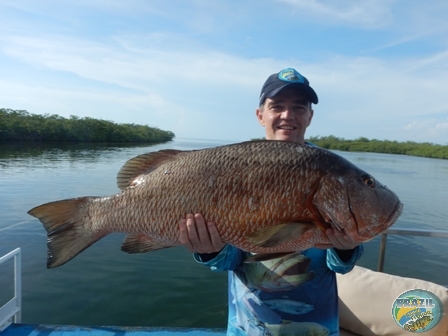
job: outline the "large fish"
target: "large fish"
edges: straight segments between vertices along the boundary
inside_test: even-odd
[[[215,223],[223,241],[250,252],[261,254],[260,259],[267,254],[299,251],[307,249],[317,244],[329,244],[324,229],[333,228],[360,242],[368,241],[385,230],[395,222],[402,210],[402,204],[395,194],[368,174],[345,159],[325,149],[281,141],[253,141],[195,151],[164,150],[141,155],[129,160],[118,173],[117,182],[121,192],[108,197],[84,197],[47,203],[31,209],[28,213],[42,221],[48,235],[48,268],[60,266],[103,237],[112,232],[124,232],[129,234],[123,243],[122,250],[131,253],[140,253],[179,245],[178,221],[189,213],[202,213],[207,220]]]

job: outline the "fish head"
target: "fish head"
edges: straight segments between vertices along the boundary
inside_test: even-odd
[[[403,206],[396,194],[369,174],[355,167],[347,167],[345,172],[331,173],[326,175],[321,179],[316,193],[313,198],[313,203],[327,226],[344,233],[355,241],[364,242],[372,239],[386,230],[398,219],[402,212]]]

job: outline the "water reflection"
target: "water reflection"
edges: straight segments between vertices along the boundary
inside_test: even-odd
[[[83,158],[89,158],[93,159],[97,158],[102,154],[109,152],[114,152],[129,148],[150,148],[162,144],[162,143],[79,143],[56,142],[52,143],[30,142],[5,142],[0,144],[0,159],[5,159],[31,157],[43,157],[47,159],[51,159],[63,155],[68,158],[72,159]],[[172,141],[163,143],[173,143]]]

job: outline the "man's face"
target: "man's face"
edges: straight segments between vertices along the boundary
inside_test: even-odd
[[[261,125],[265,127],[266,135],[266,140],[276,140],[289,141],[304,144],[305,140],[305,134],[306,128],[310,125],[313,115],[313,111],[309,102],[304,94],[294,88],[285,88],[279,92],[276,96],[266,99],[262,107],[258,108],[256,112],[257,117]]]

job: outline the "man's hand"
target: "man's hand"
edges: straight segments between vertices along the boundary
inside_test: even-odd
[[[360,243],[353,240],[349,237],[342,231],[336,230],[331,228],[327,228],[325,232],[331,244],[320,244],[315,247],[322,249],[334,248],[338,250],[349,250],[353,249],[360,244]],[[356,227],[356,223],[352,217],[347,224],[348,227]]]
[[[353,249],[361,243],[357,242],[356,242],[352,240],[348,237],[342,232],[336,230],[330,229],[328,229],[325,231],[329,240],[330,240],[331,244],[322,244],[316,245],[316,247],[322,249],[335,248],[339,250],[349,250]]]
[[[330,240],[331,244],[322,244],[316,245],[317,248],[324,249],[334,248],[334,250],[338,255],[340,259],[344,262],[348,262],[351,258],[353,254],[354,250],[353,249],[361,243],[356,242],[347,236],[342,232],[330,228],[325,231],[329,240]]]
[[[179,222],[179,242],[192,253],[215,253],[220,251],[226,244],[222,241],[214,223],[210,222],[206,223],[204,217],[200,214],[187,214],[186,219],[181,219]]]

